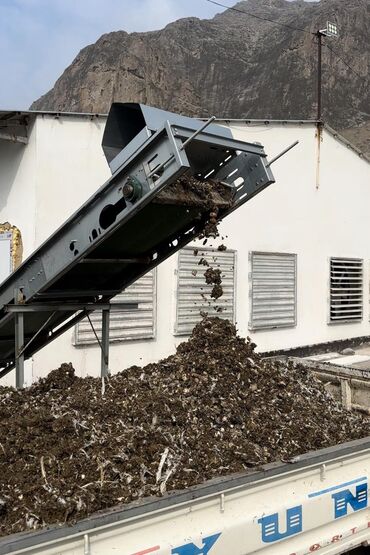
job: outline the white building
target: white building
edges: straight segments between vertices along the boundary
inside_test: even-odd
[[[225,220],[219,229],[229,250],[223,253],[207,250],[204,255],[216,257],[224,273],[224,314],[235,320],[241,336],[251,335],[261,352],[370,335],[369,290],[370,236],[370,161],[329,128],[324,128],[320,134],[316,122],[221,121],[232,129],[234,137],[263,144],[270,158],[298,139],[300,144],[272,166],[276,182]],[[22,238],[24,259],[77,209],[111,174],[100,146],[106,118],[100,115],[17,112],[0,112],[0,281],[8,274],[15,260],[10,251],[11,234],[19,230]],[[170,354],[189,332],[198,312],[188,307],[202,304],[203,278],[192,249],[188,248],[172,257],[123,295],[139,302],[139,309],[127,315],[117,312],[112,316],[110,366],[113,373],[133,364],[145,364]],[[80,324],[77,330],[69,331],[38,353],[27,365],[27,381],[43,376],[62,362],[72,362],[79,375],[99,375],[101,354],[88,324]]]

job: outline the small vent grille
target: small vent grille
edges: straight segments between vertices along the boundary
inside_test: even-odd
[[[251,252],[251,312],[250,329],[254,330],[261,329],[271,329],[285,327],[292,327],[296,325],[296,254],[267,253]]]
[[[193,328],[201,319],[201,312],[206,312],[211,315],[234,320],[235,274],[235,267],[236,253],[230,250],[222,251],[211,249],[200,248],[197,255],[194,254],[194,248],[185,248],[179,251],[178,266],[178,277],[175,334],[180,335],[190,335]],[[213,286],[205,284],[204,273],[208,267],[198,264],[202,258],[208,262],[210,267],[221,270],[223,294],[216,302],[209,297]],[[214,307],[222,307],[222,312],[215,312]]]
[[[110,342],[138,339],[149,339],[155,337],[156,295],[156,277],[155,270],[152,270],[128,288],[122,293],[113,298],[111,302],[112,306],[110,313]],[[77,324],[75,332],[75,345],[93,344],[97,342],[88,320],[85,319]],[[102,323],[101,312],[92,312],[90,317],[99,338],[101,337]],[[127,311],[114,308],[114,302],[138,303],[138,309]]]
[[[363,261],[360,259],[336,258],[330,258],[330,322],[334,322],[343,323],[347,321],[357,321],[362,319],[363,313]]]

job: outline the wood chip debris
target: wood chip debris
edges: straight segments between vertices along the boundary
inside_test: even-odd
[[[18,391],[0,386],[0,431],[2,442],[0,453],[0,530],[3,535],[57,523],[74,522],[99,510],[173,490],[183,489],[216,477],[256,468],[265,463],[281,460],[287,461],[306,452],[367,436],[370,432],[368,419],[344,410],[330,395],[322,384],[304,367],[274,360],[263,360],[255,352],[253,342],[239,338],[233,324],[217,317],[205,317],[195,328],[189,340],[181,344],[174,355],[142,368],[134,366],[105,380],[105,392],[100,378],[77,378],[71,364],[65,364],[28,389]]]

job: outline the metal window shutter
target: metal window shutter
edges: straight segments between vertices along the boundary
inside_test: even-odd
[[[115,297],[111,300],[112,306],[110,316],[110,342],[138,339],[147,339],[155,337],[156,303],[156,271],[152,270],[120,294]],[[75,345],[93,344],[97,342],[88,320],[85,319],[77,324],[75,331]],[[102,329],[101,312],[97,311],[92,313],[90,317],[100,339]],[[129,302],[138,303],[138,309],[129,311],[114,309],[114,302]]]
[[[12,234],[13,233],[9,232],[1,233],[0,234],[0,283],[8,277],[12,271],[12,258],[11,254],[12,244]]]
[[[330,260],[330,322],[342,323],[348,321],[357,321],[362,319],[363,313],[363,261],[360,259],[332,258]]]
[[[284,327],[296,326],[296,254],[274,253],[269,253],[251,252],[251,310],[250,329],[268,329]]]
[[[229,250],[220,252],[215,249],[199,248],[196,256],[193,248],[185,248],[179,251],[178,260],[178,275],[175,330],[176,335],[190,335],[193,328],[201,319],[201,311],[206,313],[234,321],[235,277],[235,264],[236,252]],[[215,301],[210,297],[212,286],[205,283],[204,273],[208,267],[198,264],[202,256],[209,263],[210,267],[221,269],[222,273],[222,286],[225,294]],[[222,307],[222,312],[215,311],[213,307]]]

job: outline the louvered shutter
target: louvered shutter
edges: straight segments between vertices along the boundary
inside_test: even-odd
[[[344,323],[347,321],[357,321],[362,319],[363,311],[363,262],[361,259],[339,258],[330,258],[330,322],[335,323]]]
[[[251,330],[262,329],[269,329],[285,327],[291,327],[296,325],[296,254],[252,252],[250,256],[251,262],[251,271],[250,278],[251,316],[249,326]]]
[[[155,337],[156,297],[156,273],[153,269],[128,288],[122,293],[118,295],[111,300],[112,306],[110,316],[110,342],[139,339],[149,339]],[[75,344],[80,345],[96,343],[96,339],[87,318],[77,324],[75,332]],[[90,317],[100,339],[101,331],[102,325],[101,312],[92,312]],[[119,302],[138,303],[138,308],[130,311],[114,308],[114,302]]]
[[[179,251],[178,260],[178,276],[175,333],[179,335],[189,335],[194,327],[201,319],[201,312],[206,312],[210,315],[219,316],[234,321],[235,279],[235,268],[236,252],[231,250],[221,251],[214,249],[199,248],[196,256],[193,248],[185,248]],[[210,267],[221,269],[223,294],[217,301],[210,298],[212,286],[205,283],[204,273],[208,267],[198,264],[202,257],[208,262]],[[216,312],[215,307],[221,307],[223,312]]]
[[[7,278],[12,271],[12,259],[11,255],[12,237],[12,233],[4,232],[6,233],[0,233],[0,283]]]

